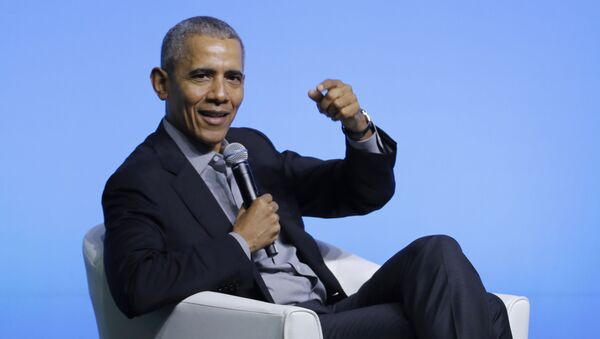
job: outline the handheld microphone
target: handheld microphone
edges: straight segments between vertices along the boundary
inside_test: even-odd
[[[248,162],[248,151],[241,143],[230,143],[224,149],[223,154],[227,165],[231,167],[233,172],[234,178],[237,184],[243,199],[245,209],[250,207],[252,203],[258,196],[258,192],[252,172]],[[264,248],[268,257],[273,258],[278,253],[274,243]]]

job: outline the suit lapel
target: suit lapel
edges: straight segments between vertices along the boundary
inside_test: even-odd
[[[213,238],[219,238],[232,230],[232,226],[229,220],[222,210],[220,206],[204,182],[191,164],[184,165],[172,183],[175,190],[199,223],[206,229]]]
[[[218,238],[231,231],[232,225],[204,181],[185,157],[160,123],[155,135],[154,146],[164,168],[175,176],[171,184],[190,212],[194,217],[206,230],[212,238]]]

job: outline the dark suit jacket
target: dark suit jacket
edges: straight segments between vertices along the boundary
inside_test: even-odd
[[[105,270],[111,292],[118,307],[129,317],[140,315],[167,305],[174,304],[195,293],[202,291],[215,291],[267,301],[273,301],[256,267],[247,257],[235,239],[228,234],[233,227],[204,182],[160,124],[157,130],[138,146],[107,182],[102,199],[106,227],[105,246]],[[392,196],[395,188],[393,171],[396,143],[380,130],[380,137],[394,150],[384,155],[366,153],[347,146],[346,159],[325,161],[301,156],[293,152],[278,152],[264,134],[255,130],[244,128],[231,128],[227,136],[228,142],[241,142],[248,150],[251,165],[260,193],[271,193],[279,206],[281,230],[297,249],[300,260],[309,265],[325,285],[329,303],[337,301],[346,296],[339,283],[324,263],[314,239],[305,231],[302,216],[335,217],[364,214],[382,207]]]

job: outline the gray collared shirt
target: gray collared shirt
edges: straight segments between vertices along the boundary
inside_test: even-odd
[[[256,265],[275,303],[280,304],[295,304],[311,300],[326,301],[326,291],[324,286],[310,267],[299,260],[295,247],[285,237],[282,232],[275,242],[279,254],[272,259],[267,257],[266,252],[261,250],[251,253],[248,244],[242,236],[234,232],[228,233],[236,239],[246,254]],[[243,202],[238,186],[233,178],[231,169],[224,165],[224,160],[222,154],[192,143],[188,138],[165,119],[163,119],[163,126],[185,156],[204,181],[233,226],[237,213]],[[351,146],[371,153],[381,153],[381,142],[376,134],[366,141],[358,142],[348,139]],[[223,140],[223,146],[227,146],[227,141]]]

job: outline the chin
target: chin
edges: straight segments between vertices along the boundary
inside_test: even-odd
[[[201,142],[207,145],[212,146],[219,144],[225,139],[226,133],[228,131],[218,131],[220,132],[206,133],[202,133],[196,134],[196,139]]]

